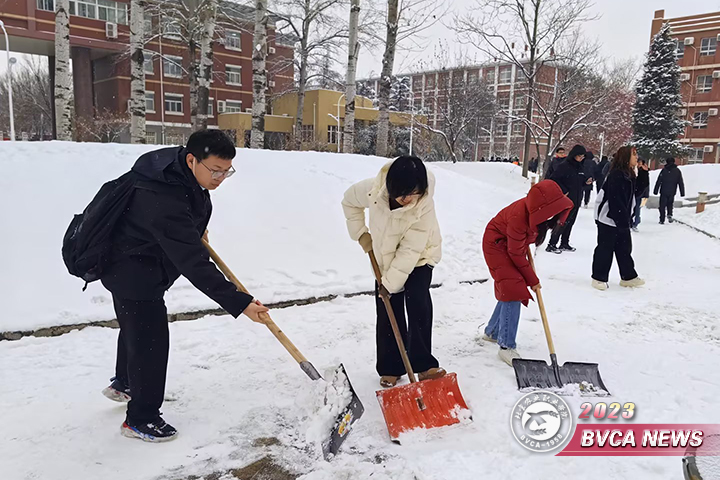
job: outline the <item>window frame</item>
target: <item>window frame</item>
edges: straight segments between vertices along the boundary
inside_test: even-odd
[[[184,116],[184,94],[181,94],[165,92],[164,95],[164,103],[163,107],[166,115]],[[171,102],[180,103],[180,111],[168,110],[168,101],[169,101],[168,97],[174,97],[174,100],[170,100]]]
[[[717,49],[717,37],[707,37],[706,38],[702,38],[701,42],[700,55],[703,56],[715,56]]]
[[[315,141],[315,137],[314,126],[313,124],[302,124],[301,127],[301,133],[300,131],[301,139],[301,143],[310,143]]]
[[[145,90],[145,101],[146,113],[156,113],[156,97],[155,92],[151,90],[149,91]],[[148,109],[148,94],[151,94],[152,98],[152,109]]]
[[[503,67],[499,69],[498,76],[498,85],[508,85],[512,83],[512,67]],[[503,78],[505,73],[507,73],[507,81],[502,81],[505,79]]]
[[[328,128],[327,133],[328,142],[327,143],[331,145],[337,145],[339,140],[339,129],[337,124],[328,124]]]
[[[170,78],[183,78],[183,66],[182,68],[183,57],[181,57],[170,55],[164,55],[162,61],[163,59],[163,76]],[[168,73],[166,66],[176,67],[180,70],[180,74],[178,75]]]
[[[238,86],[242,86],[242,66],[230,64],[225,64],[225,81],[226,85]],[[239,78],[239,82],[234,82],[230,81],[230,73],[237,74]],[[240,70],[237,72],[229,72],[229,69],[235,69]]]
[[[243,100],[225,100],[225,106],[224,113],[241,113],[243,112],[242,101]],[[231,107],[231,104],[235,104],[236,105]],[[239,107],[236,106],[239,104]]]
[[[152,55],[148,55],[148,56],[144,58],[144,63],[143,68],[145,75],[149,75],[153,76],[155,75],[154,68],[154,59]],[[150,70],[147,69],[148,64],[150,66]]]
[[[699,75],[696,79],[695,85],[697,93],[706,93],[711,92],[712,89],[713,79],[712,75]],[[704,79],[704,83],[701,90],[700,83],[700,79]]]
[[[224,47],[229,50],[238,51],[242,51],[242,33],[243,32],[231,29],[226,29],[224,37]],[[238,46],[228,46],[228,38],[237,38]],[[233,34],[237,34],[237,37],[228,37],[228,33]]]
[[[709,111],[702,111],[693,113],[692,127],[694,129],[707,129],[708,127]]]

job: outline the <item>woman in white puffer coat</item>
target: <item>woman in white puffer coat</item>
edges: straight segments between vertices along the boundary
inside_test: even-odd
[[[366,253],[373,249],[382,273],[382,284],[376,287],[376,301],[377,321],[376,327],[377,369],[382,387],[392,387],[406,373],[381,296],[389,296],[413,369],[418,372],[420,380],[443,377],[446,373],[431,352],[432,323],[433,311],[430,289],[433,269],[441,259],[441,237],[433,200],[435,178],[417,157],[402,156],[384,166],[376,177],[356,183],[346,191],[342,203],[350,237],[361,244]],[[369,229],[365,220],[365,209],[369,209]],[[407,307],[407,326],[405,317]]]

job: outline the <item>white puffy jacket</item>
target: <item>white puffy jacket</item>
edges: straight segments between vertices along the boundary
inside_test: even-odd
[[[350,237],[356,241],[366,232],[370,231],[373,241],[373,249],[382,273],[382,283],[390,293],[396,293],[402,290],[410,273],[417,267],[429,264],[434,267],[441,259],[441,246],[442,240],[436,215],[433,197],[435,184],[434,175],[428,170],[428,190],[425,196],[404,207],[391,210],[386,185],[386,177],[392,161],[383,167],[376,178],[370,178],[355,184],[346,191],[342,203]],[[369,209],[369,230],[365,221],[365,209]]]

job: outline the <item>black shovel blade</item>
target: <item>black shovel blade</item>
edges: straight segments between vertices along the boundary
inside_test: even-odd
[[[521,390],[528,388],[546,389],[563,388],[556,378],[552,367],[542,360],[535,360],[515,358],[512,363],[514,368],[518,387]]]
[[[599,365],[595,363],[575,362],[565,362],[560,368],[560,377],[563,384],[579,384],[582,390],[586,393],[609,393],[600,375],[599,369]]]
[[[352,396],[348,404],[345,408],[338,416],[328,439],[322,443],[322,449],[325,460],[330,460],[339,450],[341,446],[346,439],[356,421],[364,414],[364,407],[362,403],[354,390],[342,363],[335,372],[344,376],[350,389]]]
[[[513,362],[518,387],[521,391],[526,388],[549,389],[561,389],[564,385],[579,384],[582,393],[605,395],[610,394],[600,376],[598,363],[568,362],[559,367],[559,380],[556,376],[552,366],[541,360],[515,359]]]

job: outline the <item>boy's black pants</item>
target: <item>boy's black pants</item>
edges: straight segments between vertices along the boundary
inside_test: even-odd
[[[634,266],[634,262],[631,255],[632,249],[632,242],[630,228],[620,228],[609,226],[599,222],[596,222],[598,230],[597,242],[597,246],[594,252],[592,267],[592,278],[607,284],[614,254],[617,261],[621,279],[626,280],[632,280],[638,276]]]
[[[417,373],[438,367],[439,363],[431,353],[433,310],[430,288],[432,277],[432,266],[426,265],[414,269],[409,276],[403,291],[391,296],[390,301],[404,341],[413,370]],[[377,358],[376,371],[381,376],[403,376],[406,372],[383,300],[378,295],[377,284],[375,290],[377,316],[376,333]],[[405,312],[407,308],[407,323]]]
[[[674,194],[670,195],[666,194],[661,194],[659,200],[660,222],[664,222],[666,217],[666,211],[668,216],[672,218],[673,214]]]
[[[159,410],[164,398],[169,348],[169,333],[166,307],[163,298],[148,300],[129,300],[113,295],[113,302],[120,329],[117,348],[116,377],[129,385],[132,399],[128,405],[126,422],[131,425],[150,422],[158,418],[160,414]]]
[[[553,229],[549,243],[552,246],[557,246],[558,240],[561,240],[559,245],[569,245],[569,240],[573,226],[577,218],[579,208],[579,204],[570,211],[570,212],[564,225],[556,225]]]

